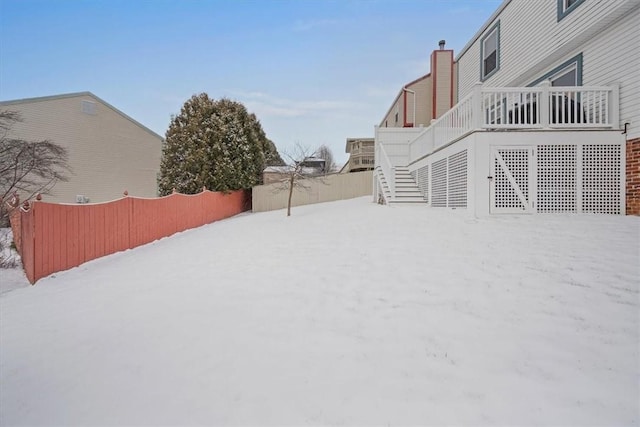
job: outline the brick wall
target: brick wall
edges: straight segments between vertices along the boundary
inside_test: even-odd
[[[626,141],[626,215],[640,215],[640,138],[639,138]]]

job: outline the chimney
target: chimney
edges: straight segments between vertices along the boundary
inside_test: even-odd
[[[444,50],[445,45],[446,41],[444,40],[440,40],[439,42],[439,46],[440,50]]]

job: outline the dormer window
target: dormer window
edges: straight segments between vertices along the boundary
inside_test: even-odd
[[[500,33],[499,20],[487,33],[481,40],[481,80],[484,81],[492,75],[499,69],[500,51]]]

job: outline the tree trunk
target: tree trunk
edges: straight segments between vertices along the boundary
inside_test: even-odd
[[[287,212],[287,216],[290,216],[291,208],[291,204],[293,189],[294,187],[295,173],[292,173],[290,178],[289,187],[288,203]]]

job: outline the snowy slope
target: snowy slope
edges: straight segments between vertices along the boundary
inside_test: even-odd
[[[282,211],[242,215],[95,261],[0,296],[0,425],[160,425],[423,425],[427,424],[484,425],[636,425],[640,424],[639,361],[639,266],[640,218],[591,215],[501,216],[472,221],[461,211],[432,210],[423,206],[385,207],[360,199],[295,208],[290,219]]]

